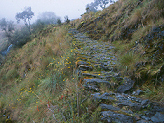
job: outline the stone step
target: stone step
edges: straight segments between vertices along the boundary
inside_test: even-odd
[[[102,122],[106,122],[113,123],[111,122],[128,123],[134,123],[132,122],[141,123],[153,123],[151,122],[164,123],[164,109],[156,103],[154,103],[147,99],[143,99],[136,97],[142,93],[145,93],[141,91],[143,90],[134,91],[133,96],[129,94],[125,94],[126,92],[130,92],[135,84],[135,81],[131,80],[130,78],[121,76],[120,72],[118,72],[116,67],[117,59],[115,55],[110,52],[114,47],[109,44],[110,43],[104,42],[100,42],[91,39],[82,33],[81,33],[75,29],[72,29],[68,32],[73,34],[76,40],[74,46],[78,49],[76,53],[77,57],[76,68],[78,72],[79,78],[82,78],[82,83],[86,90],[91,96],[92,103],[95,103],[96,106],[101,108],[100,114]],[[104,85],[110,90],[112,86],[116,91],[114,92],[108,92],[110,93],[104,92],[99,86]],[[113,86],[113,84],[112,80],[115,80],[117,86]],[[97,70],[101,74],[95,74]]]

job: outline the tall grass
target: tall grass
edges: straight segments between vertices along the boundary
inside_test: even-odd
[[[0,89],[0,103],[1,113],[6,116],[1,118],[4,123],[7,115],[11,117],[12,121],[19,122],[40,122],[44,121],[49,122],[54,121],[53,117],[48,110],[47,106],[48,102],[53,102],[53,100],[58,99],[58,97],[65,88],[65,84],[66,80],[70,79],[70,76],[73,71],[74,57],[73,49],[71,43],[72,37],[67,33],[68,29],[68,26],[64,25],[60,27],[47,27],[53,31],[50,32],[45,29],[44,36],[37,37],[23,46],[22,48],[16,49],[11,53],[7,57],[3,66],[1,66],[0,73],[1,88]]]

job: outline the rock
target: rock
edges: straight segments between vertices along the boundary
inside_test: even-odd
[[[121,85],[117,88],[117,92],[120,93],[124,93],[128,91],[133,88],[135,82],[132,80],[125,77],[124,80],[125,81],[123,85]]]
[[[147,110],[149,111],[144,111],[145,116],[150,117],[154,116],[155,114],[156,113],[151,111]]]
[[[96,92],[100,91],[100,89],[95,85],[87,85],[89,84],[85,85],[85,88],[89,90],[92,90]]]
[[[142,120],[137,121],[136,123],[153,123],[151,121],[147,121],[142,119]]]
[[[100,65],[100,68],[106,71],[110,71],[111,69],[111,67],[109,66]]]
[[[164,123],[164,114],[159,113],[161,112],[156,112],[155,116],[152,116],[151,119],[153,122],[160,123]]]
[[[98,105],[102,108],[100,109],[106,109],[115,111],[119,111],[121,109],[117,107],[115,107],[112,105],[102,104]]]
[[[132,109],[130,110],[136,111],[140,111],[142,109],[140,104],[136,103],[132,103],[131,101],[125,100],[126,101],[122,101],[122,102],[117,104],[117,107],[118,105],[121,109],[123,106],[128,106]]]
[[[82,73],[82,76],[90,77],[97,78],[100,76],[88,73]]]
[[[149,102],[149,100],[147,98],[145,101],[144,99],[141,103],[142,106],[146,106]]]
[[[112,97],[111,97],[113,93],[105,93],[101,95],[99,94],[101,93],[94,93],[96,94],[92,94],[94,100],[97,101],[103,100],[108,101],[116,101],[116,99]]]
[[[108,123],[112,123],[112,121],[110,117],[102,117],[101,120],[102,120],[106,123],[107,122]]]
[[[92,71],[93,69],[93,67],[91,66],[83,65],[79,65],[78,69],[84,71]]]
[[[82,80],[85,82],[85,88],[90,89],[88,90],[100,91],[99,88],[100,84],[106,84],[107,87],[110,88],[110,83],[107,81],[100,79],[86,79]]]
[[[150,119],[150,118],[145,116],[141,116],[141,118],[147,121],[151,120]]]
[[[86,65],[90,64],[84,61],[79,61],[76,63],[78,68],[79,65]]]
[[[138,91],[133,91],[132,95],[136,95],[136,96],[141,94],[142,93],[144,92],[141,90],[136,90]]]
[[[109,82],[102,79],[96,79],[98,78],[94,79],[86,79],[82,80],[87,84],[92,83],[98,84],[102,84],[100,83],[108,85],[110,88],[110,83]]]
[[[101,114],[102,117],[101,120],[106,121],[110,123],[114,122],[125,123],[131,123],[135,122],[134,118],[130,116],[125,115],[116,113],[111,111],[102,111]]]
[[[158,112],[163,112],[164,114],[164,107],[162,107],[155,103],[150,103],[153,105],[151,111]]]
[[[118,99],[117,106],[119,106],[121,108],[125,106],[128,106],[131,110],[136,111],[134,110],[139,111],[142,109],[141,104],[136,101],[137,98],[132,97],[129,95],[125,94],[121,95],[122,94],[117,94],[116,97]]]

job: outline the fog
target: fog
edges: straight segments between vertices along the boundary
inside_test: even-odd
[[[76,19],[81,17],[80,15],[84,13],[87,4],[92,2],[95,0],[0,0],[0,19],[2,18],[6,18],[7,20],[11,20],[16,21],[15,16],[17,12],[22,12],[24,9],[24,7],[31,7],[33,12],[35,16],[33,17],[31,21],[34,22],[37,18],[38,14],[44,12],[54,12],[56,15],[61,17],[61,20],[64,20],[64,16],[67,15],[68,15],[69,19]]]

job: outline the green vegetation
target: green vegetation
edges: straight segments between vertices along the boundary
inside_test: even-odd
[[[148,85],[146,87],[152,91],[152,87],[155,87],[158,97],[154,101],[163,101],[163,89],[160,87],[163,87],[163,66],[164,68],[163,60],[164,62],[163,51],[164,51],[163,42],[164,20],[164,0],[141,0],[143,1],[135,0],[134,1],[128,0],[120,0],[105,9],[101,12],[95,12],[97,13],[92,12],[83,14],[81,20],[76,20],[73,22],[80,31],[87,32],[90,37],[98,40],[112,43],[115,47],[113,53],[117,54],[118,58],[118,66],[119,70],[123,75],[127,75],[132,77],[136,81],[137,81],[141,88],[144,84]],[[143,89],[145,91],[145,85]],[[154,97],[156,95],[150,95]]]
[[[6,39],[3,32],[0,32],[0,52],[4,50],[8,45],[8,42],[7,37]]]
[[[96,102],[92,102],[89,96],[89,92],[84,90],[83,84],[78,82],[78,77],[75,73],[76,63],[82,59],[85,60],[85,57],[81,56],[74,56],[77,51],[74,47],[76,40],[68,31],[71,27],[70,25],[74,26],[80,31],[87,32],[87,35],[94,39],[101,41],[108,42],[115,46],[112,52],[116,54],[118,59],[118,63],[117,67],[122,75],[130,77],[137,82],[137,87],[146,93],[141,98],[146,98],[163,103],[164,99],[164,85],[163,81],[164,59],[163,54],[164,48],[162,31],[164,31],[164,0],[120,0],[103,10],[96,12],[90,12],[83,14],[81,19],[70,21],[67,15],[65,18],[66,24],[61,24],[61,20],[57,20],[58,25],[46,25],[38,20],[32,27],[32,36],[24,28],[15,31],[13,35],[13,40],[20,48],[16,47],[11,53],[9,53],[4,61],[4,64],[0,66],[0,113],[6,116],[5,117],[0,117],[0,122],[5,122],[7,116],[10,116],[12,121],[17,123],[28,122],[52,122],[56,121],[63,122],[96,122],[100,119],[99,114],[100,108],[94,108],[97,106]],[[114,89],[115,78],[110,78]],[[102,87],[104,91],[108,91],[104,85]],[[79,49],[86,46],[79,44]],[[99,75],[99,71],[93,71],[98,75]],[[15,41],[22,39],[19,43]]]
[[[67,35],[68,27],[66,26],[58,27],[50,26],[42,32],[47,35],[41,37],[35,38],[31,41],[26,44],[21,48],[16,49],[6,57],[5,63],[2,67],[1,65],[0,74],[1,81],[0,86],[1,86],[0,93],[2,94],[0,98],[0,105],[1,113],[4,113],[6,116],[9,115],[11,116],[13,120],[17,120],[17,122],[26,122],[30,120],[34,119],[37,121],[43,120],[46,115],[41,119],[38,118],[42,115],[41,112],[47,111],[46,106],[49,101],[56,100],[65,87],[66,80],[71,78],[70,74],[72,73],[73,69],[73,49],[71,43],[71,36]],[[37,111],[37,107],[39,107],[39,112]],[[45,119],[47,122],[48,120],[46,117]]]

